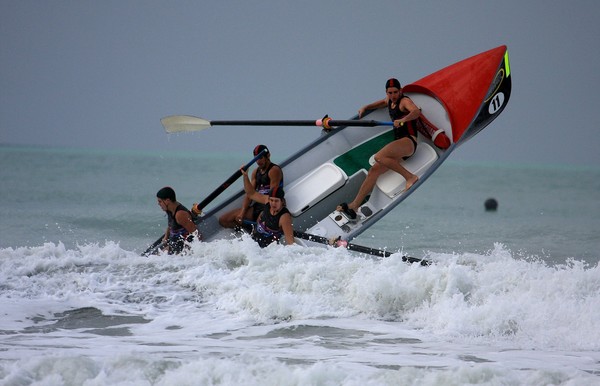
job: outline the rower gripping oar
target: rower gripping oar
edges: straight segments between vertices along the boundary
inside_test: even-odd
[[[346,242],[339,237],[333,240],[324,237],[306,233],[301,231],[294,230],[294,236],[298,238],[323,244],[336,247],[343,247],[349,250],[371,255],[381,257],[389,257],[393,253],[377,249]],[[419,263],[423,266],[427,266],[431,264],[429,261],[407,256],[402,256],[402,261],[410,263]],[[256,222],[248,220],[243,220],[243,223],[253,226],[256,226]]]
[[[225,190],[242,175],[242,169],[245,171],[268,151],[267,149],[263,149],[249,162],[230,176],[230,177],[198,204],[194,204],[192,208],[193,214],[199,215],[204,208]],[[158,239],[147,248],[142,254],[142,256],[147,256],[156,253],[157,250],[163,246],[163,242],[162,242],[164,235],[161,235]]]
[[[314,126],[323,127],[326,131],[336,127],[349,126],[364,127],[387,126],[393,126],[393,122],[389,122],[370,120],[334,120],[327,116],[317,120],[219,120],[211,121],[198,117],[183,115],[175,115],[162,118],[161,122],[167,133],[187,132],[204,130],[213,126]]]

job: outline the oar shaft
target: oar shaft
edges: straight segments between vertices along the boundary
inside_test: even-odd
[[[211,126],[323,126],[323,122],[320,120],[219,120],[215,121],[210,121]],[[332,127],[349,126],[364,127],[387,126],[392,126],[394,122],[383,122],[371,120],[367,121],[355,120],[330,120],[326,123]]]
[[[195,207],[198,209],[203,209],[234,182],[242,175],[241,168],[234,173],[214,191],[210,194]],[[242,168],[245,171],[260,158],[262,157],[267,150],[264,149]]]
[[[350,250],[375,256],[384,257],[388,257],[392,255],[390,252],[382,250],[345,242],[339,246],[343,246],[347,249]],[[294,236],[303,239],[327,245],[331,245],[330,240],[324,237],[310,234],[304,232],[298,231],[294,231]],[[420,259],[413,257],[406,256],[402,256],[402,260],[406,262],[413,263],[419,263],[424,266],[430,265],[430,262],[426,260]]]
[[[332,120],[328,122],[329,126],[339,127],[340,126],[368,127],[385,126],[393,126],[393,122],[376,121],[372,120],[367,121],[353,120]]]
[[[158,239],[145,250],[141,255],[145,257],[153,254],[157,251],[162,247],[164,246],[163,239],[164,235],[161,235]]]
[[[211,126],[316,126],[316,120],[219,120],[217,121],[210,121]]]

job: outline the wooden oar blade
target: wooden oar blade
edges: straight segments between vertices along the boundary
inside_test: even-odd
[[[199,131],[211,127],[210,121],[200,118],[192,116],[182,115],[175,115],[162,118],[161,122],[167,133],[175,133],[182,132]]]

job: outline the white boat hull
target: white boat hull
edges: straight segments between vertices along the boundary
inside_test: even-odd
[[[277,163],[283,168],[287,206],[292,215],[295,231],[316,235],[321,240],[339,238],[349,241],[358,236],[418,189],[445,160],[455,148],[484,128],[502,112],[510,96],[511,80],[506,47],[500,46],[447,67],[403,88],[404,92],[419,106],[427,120],[438,129],[442,129],[451,144],[439,147],[440,143],[420,133],[416,153],[402,164],[420,179],[409,189],[405,191],[405,181],[400,175],[390,170],[380,176],[373,191],[357,212],[358,216],[354,221],[335,209],[339,203],[353,201],[372,164],[372,156],[384,145],[393,139],[391,126],[364,127],[352,126],[339,127],[328,132],[323,131],[321,136],[288,159]],[[223,213],[241,206],[244,191],[238,191],[221,204],[206,213],[197,224],[205,241],[235,237],[233,230],[220,227],[217,220]],[[386,108],[368,113],[362,120],[390,121]],[[302,244],[311,243],[304,240],[297,241]]]

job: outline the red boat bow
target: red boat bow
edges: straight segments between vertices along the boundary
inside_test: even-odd
[[[504,82],[510,75],[507,52],[507,47],[503,45],[455,63],[404,87],[403,92],[416,92],[425,94],[437,99],[447,110],[452,128],[453,142],[457,143],[479,116],[482,109],[486,104],[495,103],[492,107],[488,109],[490,117],[497,114],[504,108],[510,94],[510,82]],[[501,84],[508,88],[508,92],[505,91],[495,99],[496,94],[501,91]],[[484,123],[476,128],[478,132],[490,122]]]

